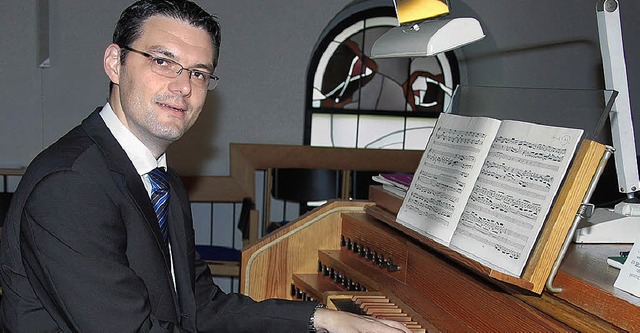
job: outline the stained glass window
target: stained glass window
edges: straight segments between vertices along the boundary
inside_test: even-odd
[[[313,53],[308,73],[305,137],[305,144],[321,146],[371,148],[424,149],[437,115],[445,110],[450,102],[453,90],[459,80],[456,56],[451,52],[432,57],[416,58],[375,59],[369,57],[371,47],[376,39],[398,22],[392,2],[387,6],[380,6],[380,1],[354,1],[340,12],[329,24],[321,36]]]

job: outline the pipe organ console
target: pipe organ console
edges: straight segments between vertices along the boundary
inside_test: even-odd
[[[563,281],[565,291],[557,295],[544,292],[538,295],[490,278],[411,237],[396,228],[393,213],[370,201],[332,201],[275,231],[243,251],[240,291],[258,300],[274,297],[278,298],[320,301],[331,308],[401,321],[415,332],[505,332],[640,331],[640,301],[633,297],[621,298],[561,271],[556,279]],[[401,199],[392,199],[399,207]],[[576,292],[574,285],[582,289]]]

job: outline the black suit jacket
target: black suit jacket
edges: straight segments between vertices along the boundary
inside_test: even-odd
[[[195,251],[194,235],[189,199],[180,178],[170,169],[168,173],[171,188],[169,230],[175,277],[175,289],[170,270],[169,250],[163,241],[149,197],[139,176],[126,154],[101,119],[98,109],[74,129],[36,157],[27,170],[16,191],[6,220],[1,242],[2,321],[6,331],[25,332],[244,332],[305,332],[315,304],[280,300],[257,302],[238,294],[225,294],[213,282],[208,268]]]

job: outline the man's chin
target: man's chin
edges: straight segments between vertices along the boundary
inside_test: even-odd
[[[176,141],[180,139],[184,134],[185,131],[172,127],[168,127],[160,130],[160,133],[156,133],[157,137],[171,143]]]

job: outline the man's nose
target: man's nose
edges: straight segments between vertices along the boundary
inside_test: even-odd
[[[183,68],[179,73],[177,77],[172,80],[169,85],[169,90],[179,92],[181,95],[186,96],[190,94],[192,90],[191,72]]]

